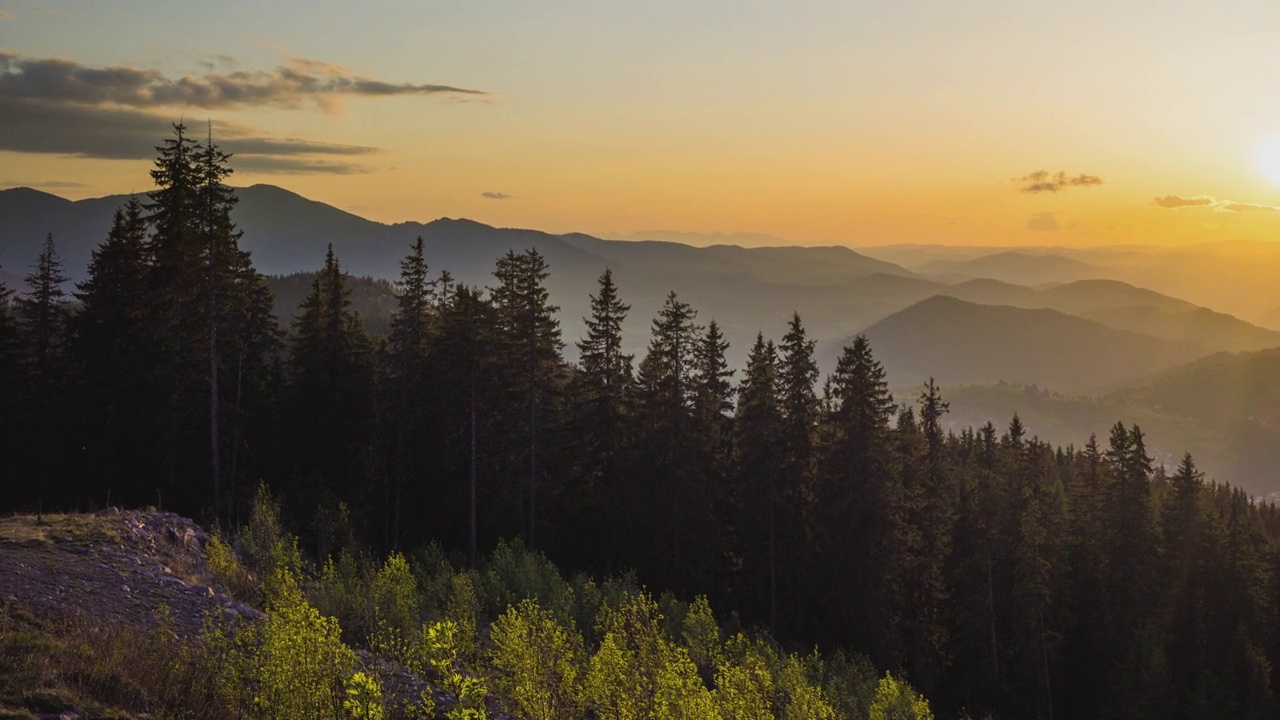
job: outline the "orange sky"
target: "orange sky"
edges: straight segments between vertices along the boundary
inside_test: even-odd
[[[653,230],[767,233],[799,242],[1083,245],[1280,239],[1280,167],[1259,165],[1262,146],[1280,133],[1280,95],[1271,90],[1261,69],[1280,67],[1280,3],[1247,0],[1219,3],[1089,0],[1062,5],[982,0],[942,8],[935,2],[699,3],[565,2],[550,8],[527,2],[371,4],[359,12],[334,3],[228,3],[210,7],[142,1],[0,0],[0,114],[10,129],[0,137],[0,184],[32,184],[71,198],[148,189],[146,131],[176,117],[214,121],[218,136],[239,153],[236,183],[270,182],[380,221],[466,216],[492,224],[605,234]],[[1086,184],[1053,183],[1059,172],[1099,179]],[[1033,193],[1031,174],[1044,170],[1050,181]]]

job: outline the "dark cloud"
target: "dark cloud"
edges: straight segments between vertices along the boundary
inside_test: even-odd
[[[1026,226],[1028,230],[1052,232],[1062,230],[1061,224],[1054,213],[1044,212],[1034,215],[1029,218]]]
[[[500,192],[487,191],[481,193],[482,197],[493,200],[503,200],[512,198],[513,196]]]
[[[1232,202],[1224,202],[1214,207],[1217,212],[1255,212],[1259,211],[1266,212],[1274,212],[1280,209],[1275,206],[1260,204]]]
[[[70,189],[86,187],[84,183],[69,181],[24,181],[4,180],[0,182],[0,186],[9,187],[27,187],[39,189]]]
[[[1158,197],[1153,200],[1153,204],[1161,208],[1174,209],[1186,207],[1203,207],[1212,205],[1216,202],[1213,198],[1201,196],[1188,198],[1174,195],[1165,195],[1167,196]]]
[[[155,156],[155,147],[172,132],[171,123],[177,119],[129,109],[34,103],[0,97],[0,117],[4,118],[4,132],[0,132],[0,150],[111,159],[149,159]],[[366,166],[354,163],[353,159],[379,152],[376,148],[313,142],[297,139],[264,136],[251,127],[240,124],[215,121],[212,127],[214,138],[226,151],[233,153],[232,167],[248,171],[284,173],[318,172],[327,173],[356,173],[368,171]]]
[[[201,76],[189,75],[175,79],[166,77],[157,71],[122,66],[101,68],[87,67],[64,58],[33,58],[0,52],[0,98],[87,105],[113,105],[140,108],[189,106],[205,109],[268,106],[295,108],[311,106],[332,110],[344,97],[381,97],[397,95],[486,95],[483,91],[438,84],[391,83],[356,75],[337,65],[299,58],[288,58],[285,65],[272,71],[207,72]]]
[[[1049,172],[1045,170],[1040,170],[1018,178],[1014,178],[1013,182],[1017,183],[1021,192],[1036,194],[1045,192],[1056,193],[1071,187],[1086,187],[1100,185],[1104,182],[1100,177],[1083,173],[1075,176],[1070,176],[1061,171],[1055,174]]]

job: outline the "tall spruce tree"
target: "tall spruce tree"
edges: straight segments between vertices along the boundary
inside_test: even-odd
[[[698,445],[693,433],[694,371],[699,331],[694,322],[696,311],[672,292],[652,324],[651,337],[647,352],[639,366],[641,447],[637,473],[638,483],[630,489],[632,496],[626,500],[644,509],[642,516],[646,519],[641,533],[635,535],[634,557],[653,567],[660,576],[674,584],[687,581],[688,530],[683,523],[685,516],[679,509],[693,500],[690,496],[698,485],[693,475]]]
[[[895,405],[888,389],[883,365],[874,358],[868,338],[860,334],[842,352],[831,380],[830,436],[825,475],[816,495],[821,514],[822,573],[829,580],[822,623],[869,652],[876,663],[895,668],[904,660],[904,648],[898,631],[904,589],[901,580],[904,557],[905,508],[900,483],[892,471],[890,422]],[[840,605],[839,597],[853,606],[833,615],[831,609]]]
[[[431,429],[428,409],[434,400],[430,372],[430,346],[437,329],[435,285],[429,278],[423,240],[420,235],[411,247],[410,252],[400,263],[401,273],[396,286],[396,307],[391,319],[389,342],[388,388],[393,395],[384,401],[392,413],[392,464],[393,486],[385,503],[390,515],[385,521],[387,545],[398,548],[401,538],[401,519],[406,491],[413,495],[415,507],[426,501],[427,494],[407,487],[411,479],[421,479],[429,468],[428,437]]]
[[[551,304],[545,282],[550,273],[546,261],[535,248],[518,254],[511,250],[499,260],[493,274],[499,283],[491,292],[497,322],[496,331],[503,363],[503,374],[512,403],[523,408],[523,421],[514,422],[515,433],[524,437],[524,472],[515,470],[519,479],[517,496],[523,537],[528,547],[536,547],[538,520],[539,455],[547,449],[539,447],[539,439],[547,434],[539,428],[550,419],[562,345],[559,322],[555,317],[558,307]]]
[[[781,431],[783,421],[779,405],[778,364],[775,345],[759,334],[749,356],[744,377],[740,387],[734,427],[735,521],[732,525],[735,546],[740,557],[736,583],[741,587],[739,603],[750,609],[749,615],[765,619],[772,631],[778,624],[779,531],[778,524],[784,458]]]
[[[374,499],[370,497],[372,474],[369,463],[373,413],[373,372],[370,342],[356,313],[351,308],[351,290],[330,245],[323,268],[316,274],[311,291],[293,318],[288,371],[289,420],[292,437],[292,473],[298,488],[310,488],[313,499],[316,491],[329,496],[327,501],[339,500],[368,517]]]
[[[37,405],[47,406],[55,402],[60,380],[59,364],[66,340],[66,324],[68,316],[67,300],[63,285],[68,281],[62,270],[62,261],[56,250],[52,233],[47,236],[32,272],[25,277],[28,292],[17,300],[17,317],[30,367],[33,390],[38,399]]]
[[[112,227],[103,243],[92,253],[86,280],[77,284],[75,295],[81,309],[70,319],[70,352],[76,375],[75,393],[81,410],[80,443],[87,453],[86,466],[92,466],[97,479],[123,504],[143,504],[153,501],[161,484],[153,446],[155,413],[150,372],[155,363],[149,319],[147,227],[141,202],[133,196],[114,215]]]
[[[580,521],[575,531],[600,539],[602,555],[613,558],[619,550],[610,540],[628,513],[612,501],[621,490],[630,444],[628,424],[634,415],[635,383],[633,372],[633,356],[622,352],[622,326],[631,307],[620,299],[611,271],[607,268],[599,279],[599,291],[590,297],[591,316],[584,319],[587,334],[577,342],[580,371],[575,375],[571,385],[573,416],[570,435],[571,454],[575,460],[574,511]]]

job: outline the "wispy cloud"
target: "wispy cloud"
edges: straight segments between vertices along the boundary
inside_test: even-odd
[[[171,133],[171,122],[177,119],[129,109],[32,103],[0,97],[0,116],[5,119],[4,132],[0,132],[0,150],[110,159],[148,159],[154,157],[156,144]],[[371,169],[354,161],[378,152],[377,148],[314,142],[300,139],[271,137],[250,126],[224,121],[213,121],[214,139],[227,151],[233,153],[232,167],[239,169],[278,173],[289,172],[358,173]]]
[[[1158,197],[1153,200],[1153,204],[1159,207],[1169,209],[1175,209],[1187,207],[1203,207],[1213,205],[1216,201],[1211,197],[1204,196],[1190,197],[1185,197],[1173,195],[1165,195],[1167,196]]]
[[[9,187],[27,187],[41,189],[72,189],[86,187],[84,183],[69,181],[30,181],[0,180],[0,186]]]
[[[1100,177],[1083,173],[1073,176],[1061,171],[1054,173],[1044,170],[1040,170],[1015,179],[1012,181],[1017,184],[1021,192],[1034,194],[1043,193],[1056,193],[1071,187],[1087,187],[1100,185],[1104,182]]]
[[[484,198],[494,200],[504,200],[512,198],[514,196],[500,192],[487,191],[480,194]]]
[[[221,72],[209,71],[202,75],[189,75],[174,79],[166,77],[158,71],[124,66],[88,67],[66,58],[33,58],[4,52],[0,54],[0,97],[37,101],[97,105],[113,105],[137,108],[174,107],[195,107],[205,109],[268,106],[288,108],[317,107],[324,110],[335,110],[343,98],[406,95],[487,95],[483,91],[440,84],[392,83],[355,74],[338,65],[301,58],[286,58],[286,64],[271,71],[260,70]]]
[[[1034,215],[1029,218],[1026,226],[1028,230],[1048,232],[1053,232],[1061,230],[1062,226],[1055,214],[1048,212],[1042,212]]]
[[[1231,202],[1225,202],[1215,207],[1215,210],[1219,212],[1255,212],[1259,211],[1266,212],[1274,212],[1280,210],[1280,207],[1262,204]]]
[[[1258,212],[1273,212],[1280,211],[1280,206],[1252,203],[1237,202],[1226,199],[1218,199],[1208,196],[1185,197],[1172,195],[1153,198],[1152,204],[1157,207],[1169,209],[1176,209],[1192,207],[1209,208],[1216,212],[1227,213]]]
[[[15,16],[10,12],[4,10],[0,10],[0,21],[9,21],[15,19]]]

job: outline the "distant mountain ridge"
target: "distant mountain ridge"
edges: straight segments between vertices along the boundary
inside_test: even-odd
[[[1005,382],[1039,386],[1072,393],[1097,394],[1157,371],[1208,354],[1212,351],[1194,343],[1162,339],[1107,327],[1099,323],[1049,309],[1033,309],[974,304],[943,295],[928,298],[877,323],[864,331],[876,354],[886,367],[891,386],[913,386],[932,376],[943,386]]]

